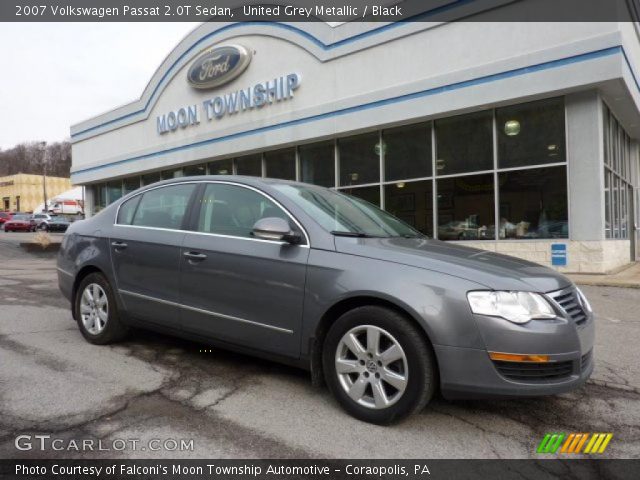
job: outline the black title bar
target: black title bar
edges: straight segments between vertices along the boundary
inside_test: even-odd
[[[639,21],[640,0],[396,0],[271,0],[266,2],[229,0],[1,0],[0,5],[0,22],[170,22],[174,21],[249,22],[267,21],[290,22],[310,21],[341,22],[355,21],[382,22],[410,21],[417,22],[478,21],[540,21],[591,22],[614,21]]]
[[[328,480],[393,480],[397,479],[412,480],[490,479],[494,480],[522,478],[541,480],[561,478],[579,478],[583,480],[606,478],[621,480],[640,478],[640,460],[603,460],[579,459],[573,460],[556,458],[536,460],[315,460],[111,460],[0,460],[0,479],[58,480],[119,479],[139,480],[143,479],[220,480],[270,480],[293,479]]]

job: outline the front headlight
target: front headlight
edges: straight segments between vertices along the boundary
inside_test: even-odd
[[[514,323],[523,324],[533,319],[548,319],[557,317],[554,310],[546,300],[539,294],[528,292],[494,291],[474,291],[467,293],[468,302],[473,313],[484,315],[501,317]]]

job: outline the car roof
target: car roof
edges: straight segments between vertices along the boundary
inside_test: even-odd
[[[310,184],[288,180],[265,177],[261,177],[237,175],[199,175],[197,176],[187,176],[164,180],[149,185],[145,185],[141,190],[151,187],[155,187],[168,184],[183,183],[196,181],[200,182],[207,181],[230,182],[243,184],[251,186],[270,186],[282,184],[317,187]]]

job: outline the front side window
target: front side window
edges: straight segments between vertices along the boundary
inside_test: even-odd
[[[326,230],[333,233],[380,237],[414,237],[423,235],[393,216],[370,203],[336,191],[312,186],[292,185],[275,185],[274,187],[293,201]]]
[[[140,226],[170,229],[180,229],[182,225],[189,200],[195,188],[195,184],[182,184],[158,188],[148,191],[143,194],[136,211],[131,224],[135,226]]]
[[[278,217],[288,221],[293,229],[295,229],[287,214],[277,205],[267,197],[251,189],[235,185],[213,183],[207,185],[202,199],[197,229],[199,232],[240,237],[253,238],[252,233],[254,224],[261,218]]]

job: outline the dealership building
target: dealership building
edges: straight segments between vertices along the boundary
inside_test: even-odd
[[[73,150],[72,183],[86,186],[86,208],[94,213],[128,192],[157,181],[181,176],[231,174],[293,179],[335,188],[375,203],[430,236],[525,258],[569,272],[608,272],[637,260],[640,171],[638,143],[640,136],[640,30],[635,23],[505,23],[459,22],[349,23],[334,27],[323,23],[205,23],[186,36],[164,60],[137,101],[71,127]]]

